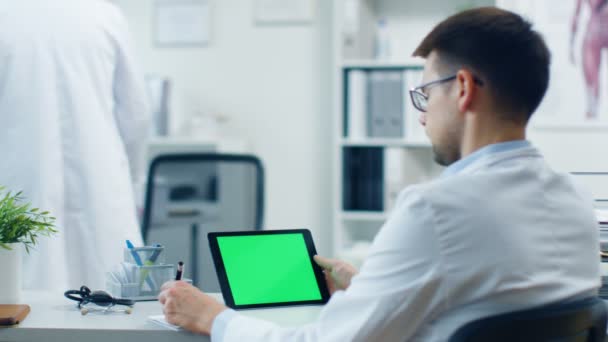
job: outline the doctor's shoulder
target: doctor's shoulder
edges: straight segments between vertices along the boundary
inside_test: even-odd
[[[397,208],[405,203],[417,201],[427,202],[427,204],[431,204],[436,201],[442,202],[449,200],[459,201],[459,197],[469,193],[482,195],[479,190],[490,188],[495,182],[495,177],[482,173],[464,173],[445,177],[438,177],[432,180],[410,185],[400,191],[395,204],[395,208]]]
[[[472,174],[463,173],[444,177],[445,176],[439,176],[433,179],[426,181],[409,185],[402,189],[399,194],[399,198],[410,195],[417,194],[430,194],[447,189],[454,188],[471,186],[472,184],[485,182],[483,175],[478,173]]]
[[[436,189],[443,187],[445,180],[438,178],[433,180],[409,185],[405,187],[399,192],[394,205],[393,211],[413,206],[415,207],[424,202],[427,202],[432,195],[438,191]]]

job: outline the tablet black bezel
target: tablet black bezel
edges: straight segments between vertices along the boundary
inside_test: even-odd
[[[226,305],[233,309],[241,309],[260,308],[290,306],[298,305],[325,304],[329,299],[329,293],[322,269],[314,262],[313,257],[316,253],[316,251],[311,233],[308,229],[291,229],[287,230],[244,231],[220,232],[212,232],[208,233],[208,238],[211,252],[223,297]],[[321,296],[320,300],[297,301],[254,304],[236,305],[230,288],[226,272],[217,241],[217,237],[232,236],[271,235],[276,235],[279,234],[302,234],[314,273]]]

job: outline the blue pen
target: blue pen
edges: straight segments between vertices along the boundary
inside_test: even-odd
[[[134,245],[129,241],[131,240],[126,240],[126,244],[127,246],[130,250],[134,260],[138,266],[143,266],[143,262],[138,254],[134,249]],[[155,289],[155,285],[153,281],[145,274],[145,276],[142,272],[143,277],[144,276],[147,283],[150,287],[151,289]]]
[[[134,246],[131,242],[130,240],[126,240],[127,249],[128,247],[130,250],[134,260],[138,266],[143,266],[142,260],[141,259],[137,253],[138,252],[134,251]]]
[[[162,250],[160,247],[162,247],[163,246],[159,244],[155,244],[153,247],[159,248],[154,251],[150,257],[146,260],[145,265],[153,265],[156,261]]]
[[[158,258],[158,257],[162,251],[162,245],[156,243],[153,247],[157,248],[156,249],[146,260],[144,263],[144,266],[153,266]],[[141,277],[146,278],[146,279],[152,290],[159,288],[153,278],[148,278],[149,270],[150,269],[143,269],[142,272]]]

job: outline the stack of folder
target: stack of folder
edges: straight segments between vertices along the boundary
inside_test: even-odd
[[[603,299],[608,300],[608,276],[603,276],[601,277],[602,281],[602,285],[599,290],[599,297]]]
[[[601,279],[602,283],[601,287],[599,290],[599,296],[600,298],[608,300],[608,273],[604,271],[604,269],[608,270],[608,257],[604,255],[608,252],[608,210],[604,209],[596,209],[596,215],[598,222],[599,226],[600,248],[602,252],[602,265],[601,269],[602,275]]]
[[[608,300],[608,273],[604,270],[608,270],[608,258],[602,256],[601,269],[601,286],[599,290],[599,297],[603,299]]]
[[[608,209],[596,209],[595,211],[599,226],[600,249],[605,252],[608,252]]]
[[[344,150],[343,159],[344,168],[343,171],[343,210],[376,211],[384,211],[384,188],[383,184],[384,162],[384,155],[382,147],[349,147]]]
[[[424,132],[424,127],[418,123],[419,112],[412,107],[408,89],[419,85],[422,77],[422,70],[415,68],[388,68],[375,70],[357,69],[349,69],[346,75],[345,91],[344,136],[355,141],[370,138],[407,139],[412,142],[424,143],[428,141]]]

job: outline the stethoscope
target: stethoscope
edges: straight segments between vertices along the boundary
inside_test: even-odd
[[[82,315],[86,315],[88,312],[95,311],[100,311],[104,313],[113,312],[123,312],[127,314],[131,314],[133,305],[136,304],[134,300],[119,298],[115,298],[105,291],[91,291],[88,287],[83,285],[79,290],[69,290],[64,293],[65,297],[78,302],[77,306],[80,310]],[[92,303],[105,308],[101,309],[86,308],[86,305]],[[123,310],[109,310],[116,305],[120,305],[127,306],[127,308]]]

